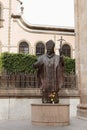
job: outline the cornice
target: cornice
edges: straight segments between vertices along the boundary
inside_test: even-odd
[[[41,26],[37,25],[29,24],[26,22],[25,21],[22,17],[21,15],[16,15],[12,14],[11,16],[12,18],[20,20],[20,21],[23,25],[24,26],[28,29],[32,31],[36,31],[48,33],[47,32],[51,33],[49,32],[54,33],[59,33],[57,32],[64,33],[65,31],[66,34],[75,35],[75,33],[74,28],[72,28],[66,27],[68,28],[62,27],[57,27],[45,26]]]

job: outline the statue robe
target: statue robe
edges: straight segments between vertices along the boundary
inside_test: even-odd
[[[59,88],[61,88],[63,84],[64,80],[64,75],[63,77],[64,71],[64,64],[63,57],[57,56],[59,55],[54,54],[50,57],[46,54],[45,54],[40,57],[39,58],[37,62],[35,63],[35,67],[38,68],[38,72],[37,75],[39,84],[43,91],[44,90],[49,89],[49,91],[59,91]]]

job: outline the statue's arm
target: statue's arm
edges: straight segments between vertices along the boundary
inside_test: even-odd
[[[43,58],[39,58],[33,65],[34,68],[38,68],[43,64],[42,59]]]
[[[63,67],[64,65],[64,56],[62,55],[60,55],[60,62]]]
[[[35,68],[39,68],[40,64],[40,62],[38,61],[34,63],[33,66]]]

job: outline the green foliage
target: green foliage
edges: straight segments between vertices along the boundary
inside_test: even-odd
[[[75,73],[75,59],[72,59],[68,57],[64,57],[65,68],[65,72],[68,73],[73,73],[71,72]]]
[[[6,70],[6,72],[14,73],[17,72],[17,73],[20,72],[33,73],[38,70],[34,69],[32,65],[37,61],[37,57],[33,55],[25,54],[10,53],[4,52],[6,53],[2,53],[0,56],[0,72],[4,70]],[[67,58],[69,57],[64,57],[65,67],[65,72],[68,73],[75,72],[75,59]]]
[[[32,72],[30,73],[37,71],[33,68],[32,64],[36,61],[36,56],[31,55],[27,54],[23,54],[11,53],[3,53],[1,58],[2,60],[2,65],[4,69],[8,72],[14,73],[15,72],[28,72],[26,73]]]

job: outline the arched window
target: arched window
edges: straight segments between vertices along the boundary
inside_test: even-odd
[[[69,57],[71,57],[71,49],[69,45],[68,44],[64,44],[62,47],[63,55]]]
[[[25,53],[25,54],[29,53],[29,47],[28,43],[24,41],[25,42],[21,42],[19,45],[19,53]]]
[[[40,43],[37,43],[36,48],[36,54],[37,56],[42,55],[45,53],[45,47],[43,43],[42,42],[38,42]]]

